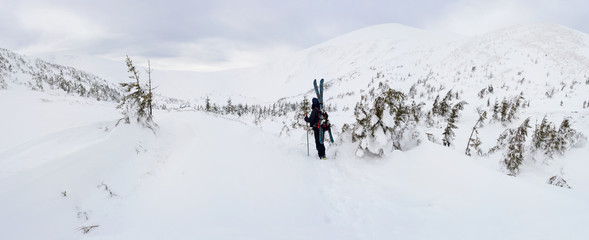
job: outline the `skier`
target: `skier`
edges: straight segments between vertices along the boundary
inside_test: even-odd
[[[312,111],[310,116],[305,116],[304,120],[310,124],[313,130],[314,134],[315,142],[318,153],[320,159],[326,159],[325,154],[325,148],[324,144],[320,142],[320,134],[319,123],[320,119],[319,115],[320,111],[320,106],[319,101],[317,98],[313,98],[312,101]]]

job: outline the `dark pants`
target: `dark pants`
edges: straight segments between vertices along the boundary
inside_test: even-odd
[[[316,148],[318,152],[319,157],[325,157],[325,148],[324,144],[320,143],[320,134],[319,129],[315,128],[313,128],[314,136],[315,140]]]

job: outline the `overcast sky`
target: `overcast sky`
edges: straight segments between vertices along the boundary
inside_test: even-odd
[[[0,47],[26,55],[56,54],[87,55],[118,60],[127,55],[139,59],[150,59],[161,68],[203,71],[210,71],[255,65],[276,57],[293,53],[354,30],[372,25],[386,23],[398,23],[424,29],[434,29],[468,35],[476,35],[516,24],[535,23],[555,23],[589,33],[589,1],[583,0],[449,0],[445,1],[429,0],[365,0],[361,1],[343,0],[297,0],[293,1],[271,0],[189,0],[182,1],[166,0],[0,0]]]

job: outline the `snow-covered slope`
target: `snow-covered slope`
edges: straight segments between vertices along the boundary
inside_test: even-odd
[[[117,101],[122,97],[118,86],[99,77],[90,73],[78,70],[74,68],[56,64],[44,61],[37,58],[32,58],[17,54],[0,48],[0,89],[22,89],[24,88],[39,91],[49,91],[55,94],[64,94],[73,95],[109,101]]]
[[[345,82],[346,92],[354,89],[365,88],[377,70],[381,70],[385,67],[397,67],[398,65],[388,65],[396,61],[400,63],[421,58],[422,53],[417,51],[425,51],[455,40],[457,36],[449,36],[441,33],[429,32],[397,24],[383,24],[355,31],[302,51],[292,56],[281,59],[274,59],[265,64],[256,67],[213,73],[195,74],[191,77],[180,79],[174,79],[175,86],[182,85],[183,89],[174,88],[171,92],[190,97],[192,90],[199,91],[198,87],[203,86],[211,91],[207,94],[224,93],[228,95],[244,95],[267,103],[283,98],[309,92],[312,88],[311,81],[317,78],[326,78],[328,84],[333,85],[337,82]],[[161,87],[161,91],[168,92],[168,86],[164,82]],[[210,88],[207,82],[221,83]],[[334,95],[341,92],[335,90]]]
[[[163,72],[158,92],[164,95],[194,101],[199,105],[208,96],[222,104],[230,96],[234,102],[252,103],[302,100],[304,94],[311,98],[312,78],[326,78],[326,101],[339,107],[329,117],[337,127],[354,122],[353,107],[362,95],[382,82],[407,93],[412,86],[416,91],[409,100],[425,103],[429,109],[434,98],[452,89],[469,103],[457,124],[456,145],[449,148],[427,141],[408,151],[389,150],[383,158],[368,156],[363,159],[356,157],[357,143],[343,142],[328,146],[328,161],[317,161],[311,144],[311,156],[307,156],[306,131],[287,128],[294,118],[293,113],[259,120],[251,116],[222,116],[204,112],[155,110],[155,121],[160,126],[155,132],[132,125],[113,126],[120,116],[114,103],[49,91],[43,82],[44,91],[26,90],[35,84],[30,75],[11,72],[0,92],[0,219],[1,239],[364,239],[587,239],[589,230],[583,226],[589,219],[589,164],[586,160],[589,146],[582,144],[555,158],[526,159],[518,177],[507,176],[500,163],[500,154],[483,157],[466,157],[462,148],[476,120],[476,108],[523,92],[530,104],[513,123],[489,123],[480,130],[484,148],[488,150],[505,128],[517,126],[524,118],[531,117],[533,122],[546,116],[556,123],[571,116],[573,128],[589,134],[589,110],[582,105],[589,87],[587,80],[589,39],[586,34],[556,25],[524,25],[472,38],[428,32],[395,24],[386,24],[359,30],[303,51],[294,56],[254,68],[202,74]],[[572,189],[551,186],[545,182],[554,175],[564,177]],[[480,90],[493,84],[495,91],[479,97]],[[435,126],[424,130],[438,137],[442,130]]]
[[[404,152],[397,151],[384,160],[356,160],[350,145],[329,148],[330,160],[320,161],[306,155],[304,133],[294,133],[289,137],[245,123],[199,112],[156,112],[159,129],[156,135],[137,126],[113,126],[118,115],[112,105],[96,104],[53,96],[44,96],[48,101],[39,101],[39,95],[19,94],[9,99],[25,103],[32,109],[57,109],[60,114],[43,117],[53,132],[40,132],[28,128],[33,122],[14,125],[14,130],[30,137],[13,139],[16,143],[0,150],[0,231],[6,239],[214,239],[551,239],[585,239],[589,234],[584,225],[589,219],[589,179],[586,174],[589,164],[582,157],[589,153],[587,148],[574,150],[573,157],[568,163],[575,171],[566,170],[573,190],[566,189],[510,177],[475,160],[436,144],[425,143],[415,150]],[[28,120],[30,113],[12,110],[10,115],[3,117],[3,128],[8,121]],[[66,127],[60,115],[67,115],[72,124]],[[16,108],[0,100],[2,110]],[[95,226],[86,235],[81,228]],[[276,123],[269,121],[264,124],[268,130]]]
[[[577,107],[582,106],[575,97],[588,91],[589,35],[558,25],[542,24],[517,26],[476,37],[464,37],[437,32],[426,31],[395,24],[383,24],[359,30],[320,44],[283,59],[275,59],[268,63],[257,67],[213,73],[180,73],[168,72],[160,73],[161,82],[159,90],[165,95],[174,94],[179,98],[195,100],[200,105],[208,95],[215,102],[224,103],[229,97],[238,96],[245,101],[260,103],[270,103],[286,97],[291,101],[301,101],[302,95],[313,96],[311,80],[325,78],[329,90],[326,96],[332,103],[352,108],[360,98],[362,91],[378,85],[379,82],[388,82],[393,88],[407,92],[415,84],[418,89],[418,94],[432,101],[436,94],[444,94],[449,88],[472,95],[491,84],[504,90],[494,97],[501,98],[505,95],[513,95],[525,90],[525,95],[540,99],[553,89],[559,101],[549,101],[559,105],[561,100]]]

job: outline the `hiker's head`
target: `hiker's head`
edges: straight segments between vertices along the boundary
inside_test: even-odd
[[[319,100],[317,98],[313,98],[312,101],[312,106],[315,107],[319,107]]]

